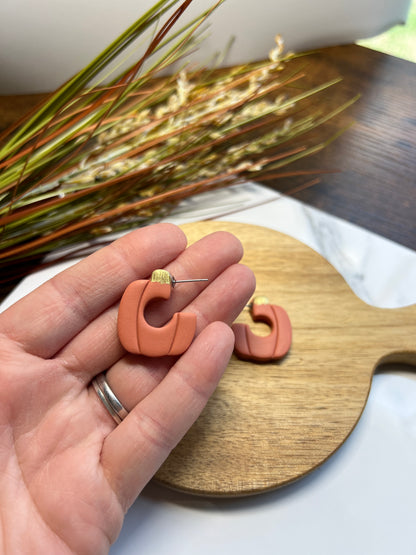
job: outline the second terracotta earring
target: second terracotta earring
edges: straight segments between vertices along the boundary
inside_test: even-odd
[[[271,333],[266,336],[261,336],[254,334],[246,324],[237,323],[232,326],[235,336],[235,353],[238,358],[262,362],[279,359],[286,355],[290,348],[292,340],[292,329],[289,317],[287,313],[282,307],[270,304],[269,300],[265,297],[255,297],[251,305],[251,314],[254,321],[263,321],[271,326]]]

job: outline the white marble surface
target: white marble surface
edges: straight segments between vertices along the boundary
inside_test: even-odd
[[[389,555],[393,554],[412,555],[416,554],[416,535],[414,531],[414,516],[416,512],[416,374],[405,369],[391,367],[389,373],[376,374],[365,411],[357,427],[341,449],[324,465],[305,479],[277,491],[250,498],[227,500],[215,500],[186,496],[150,484],[127,514],[120,537],[111,550],[111,555],[175,555],[250,554],[254,551],[266,555],[280,553],[286,555]],[[249,185],[212,193],[188,201],[168,219],[177,223],[197,219],[219,218],[267,226],[295,237],[319,252],[338,269],[358,296],[367,302],[382,307],[397,307],[416,303],[416,253],[357,227],[259,186]],[[2,305],[2,310],[57,270],[48,269],[25,280]]]

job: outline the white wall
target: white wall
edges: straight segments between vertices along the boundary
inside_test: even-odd
[[[20,92],[38,92],[52,90],[82,67],[149,7],[153,4],[152,0],[0,0],[0,94],[12,94]],[[315,47],[346,43],[379,33],[392,25],[405,21],[410,0],[227,0],[210,19],[211,25],[210,37],[205,41],[196,58],[204,62],[214,52],[224,49],[230,37],[236,35],[236,40],[226,62],[230,64],[264,58],[273,44],[273,38],[276,33],[283,35],[288,48],[298,51]],[[214,0],[195,0],[183,21],[211,6]]]

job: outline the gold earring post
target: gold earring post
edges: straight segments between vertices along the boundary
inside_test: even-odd
[[[178,283],[201,282],[205,281],[209,281],[208,278],[186,279],[181,280],[177,280],[166,270],[162,270],[158,269],[153,272],[151,278],[151,282],[167,283],[174,287]]]

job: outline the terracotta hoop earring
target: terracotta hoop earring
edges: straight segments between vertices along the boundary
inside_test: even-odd
[[[250,329],[248,325],[239,323],[233,325],[232,328],[235,335],[235,353],[238,358],[262,362],[279,359],[286,355],[290,348],[292,340],[292,329],[289,317],[287,313],[282,307],[270,304],[269,300],[265,297],[255,297],[250,306],[253,321],[263,321],[271,326],[271,333],[267,336],[260,336],[253,333]]]
[[[147,304],[151,301],[157,299],[169,299],[175,284],[194,281],[207,281],[206,279],[184,280],[176,280],[165,270],[154,270],[150,280],[138,280],[131,283],[126,289],[121,299],[118,314],[118,333],[121,344],[130,353],[156,357],[168,355],[179,355],[186,351],[194,338],[196,327],[196,315],[191,313],[175,313],[170,321],[162,327],[158,328],[152,326],[146,321],[144,314]]]

